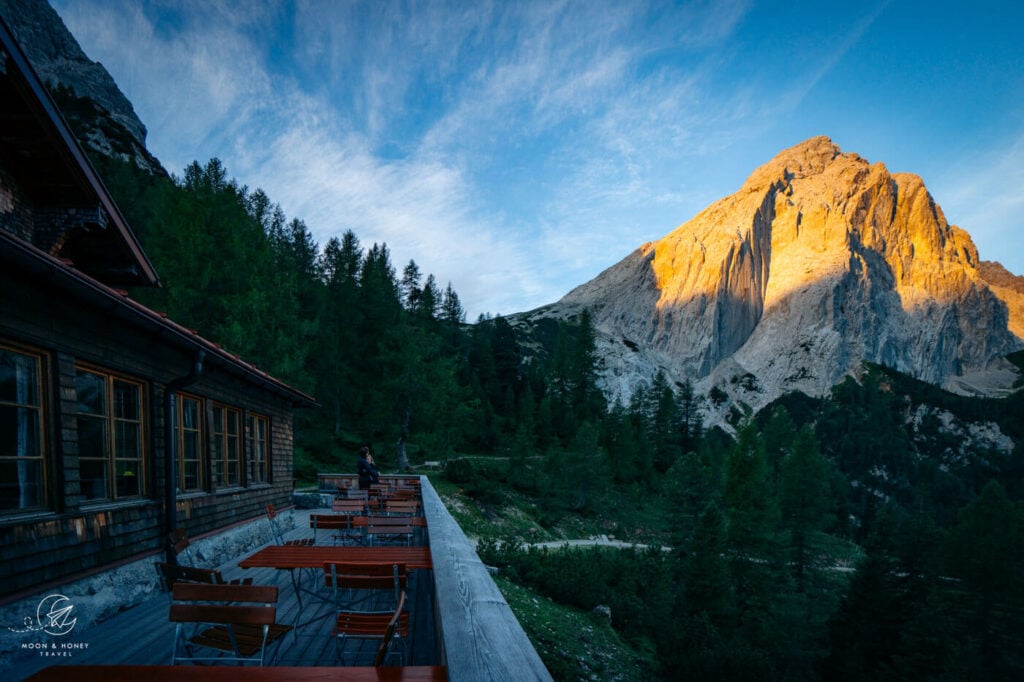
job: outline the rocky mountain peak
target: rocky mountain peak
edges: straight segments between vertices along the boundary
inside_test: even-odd
[[[146,148],[146,129],[132,106],[103,65],[88,58],[54,9],[44,0],[0,0],[0,15],[9,27],[37,73],[49,89],[82,143],[103,155],[128,160],[151,172],[166,174],[159,162]]]
[[[886,365],[932,383],[967,392],[988,392],[1012,378],[1003,356],[1022,345],[1021,335],[1008,329],[1009,309],[979,271],[978,253],[967,232],[949,224],[918,175],[889,172],[885,166],[842,151],[828,137],[815,137],[784,151],[752,173],[737,193],[719,200],[659,240],[647,244],[551,306],[520,317],[524,324],[540,316],[569,317],[589,307],[599,336],[604,388],[610,396],[627,399],[638,385],[647,384],[659,370],[676,382],[691,381],[701,392],[717,394],[720,411],[757,409],[791,389],[820,396],[864,361]]]

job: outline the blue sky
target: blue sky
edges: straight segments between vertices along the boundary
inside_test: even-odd
[[[983,259],[1000,261],[1015,274],[1024,273],[1024,3],[944,0],[631,2],[625,1],[474,2],[146,0],[50,0],[90,58],[105,64],[149,130],[148,146],[172,173],[217,156],[241,184],[262,188],[289,216],[304,219],[319,243],[352,228],[365,247],[386,241],[398,272],[411,259],[457,291],[472,320],[481,312],[508,314],[551,303],[650,240],[658,239],[714,201],[739,189],[750,172],[790,145],[825,134],[844,150],[922,177],[949,221],[970,231]]]

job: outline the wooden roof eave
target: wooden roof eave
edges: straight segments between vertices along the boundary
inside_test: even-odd
[[[73,134],[69,126],[3,19],[0,16],[0,45],[16,68],[8,75],[17,79],[25,90],[31,94],[28,104],[35,113],[38,124],[42,127],[47,137],[65,160],[65,165],[77,179],[83,191],[92,195],[107,214],[113,227],[122,239],[124,247],[134,262],[144,285],[159,287],[159,278],[152,264]]]
[[[102,308],[106,308],[129,324],[151,330],[175,345],[189,351],[205,350],[208,359],[243,379],[283,398],[298,406],[315,407],[319,405],[313,397],[288,385],[195,332],[128,297],[126,293],[103,284],[15,236],[0,230],[0,262],[6,272],[21,269],[48,281],[69,293],[81,301]]]

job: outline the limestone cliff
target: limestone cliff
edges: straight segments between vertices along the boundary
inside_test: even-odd
[[[37,73],[49,89],[83,145],[105,156],[127,160],[150,172],[166,174],[160,163],[145,147],[146,130],[132,106],[103,65],[88,58],[58,15],[45,0],[0,0],[0,16],[9,27]]]
[[[994,292],[1007,306],[1009,314],[1009,330],[1024,342],[1024,277],[1013,275],[997,262],[981,261],[979,269],[980,274]]]
[[[797,390],[820,396],[864,361],[883,364],[929,382],[962,391],[987,392],[1011,381],[1003,356],[1021,346],[1020,329],[1008,330],[1008,309],[979,271],[978,253],[967,232],[949,224],[917,175],[889,172],[883,165],[843,152],[826,137],[816,137],[787,150],[753,172],[738,192],[717,202],[658,241],[647,244],[555,304],[519,317],[523,324],[540,316],[569,317],[585,307],[591,310],[599,336],[603,387],[610,396],[628,397],[637,385],[649,382],[659,369],[675,382],[689,380],[705,394],[715,387],[732,398],[719,406],[758,409],[786,391]]]

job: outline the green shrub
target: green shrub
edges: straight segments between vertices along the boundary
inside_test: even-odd
[[[453,483],[462,485],[471,482],[474,476],[474,468],[471,461],[467,459],[453,459],[446,462],[444,466],[444,474],[445,478]]]

